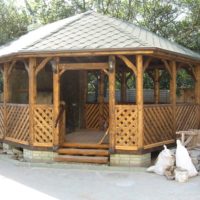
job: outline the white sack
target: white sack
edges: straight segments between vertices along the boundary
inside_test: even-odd
[[[192,177],[197,175],[198,173],[192,162],[192,161],[186,148],[181,144],[180,140],[177,140],[176,158],[176,166],[182,169],[184,169],[188,171],[189,177]]]
[[[148,172],[155,172],[155,173],[160,175],[164,175],[166,169],[170,167],[174,166],[175,159],[173,154],[164,144],[164,150],[162,150],[158,156],[157,160],[155,164],[155,165],[152,166],[147,169]]]

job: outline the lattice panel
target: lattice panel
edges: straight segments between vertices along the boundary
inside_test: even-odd
[[[4,119],[4,107],[1,103],[0,105],[0,139],[2,139],[4,135],[5,130]]]
[[[117,146],[124,147],[128,147],[137,146],[137,140],[138,142],[137,133],[137,106],[129,105],[116,105],[115,108],[115,114],[116,132],[116,139],[115,137],[116,148]]]
[[[172,109],[171,105],[146,105],[144,108],[144,145],[147,145],[161,142],[173,139],[174,138],[173,129],[173,120]]]
[[[103,117],[104,121],[108,124],[106,125],[109,125],[109,108],[108,104],[104,104],[103,111]]]
[[[36,105],[34,108],[34,145],[43,146],[52,146],[53,140],[53,107],[50,105]]]
[[[99,129],[99,121],[100,117],[99,110],[99,104],[86,104],[85,107],[86,116],[85,114],[86,120],[86,128],[91,129]]]
[[[28,105],[16,104],[8,104],[6,108],[7,118],[6,117],[7,125],[6,139],[12,141],[24,144],[28,144],[29,136],[29,107]]]
[[[177,105],[176,112],[176,131],[186,130],[191,129],[198,129],[199,127],[199,109],[198,105]]]

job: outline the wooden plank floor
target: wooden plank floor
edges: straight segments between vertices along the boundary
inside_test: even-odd
[[[105,133],[105,131],[88,130],[84,130],[86,129],[82,130],[76,130],[75,132],[69,133],[66,134],[65,141],[67,143],[81,143],[96,144],[100,141]],[[103,143],[104,144],[108,144],[108,137],[107,135]]]

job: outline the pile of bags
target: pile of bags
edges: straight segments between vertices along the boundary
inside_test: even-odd
[[[184,182],[188,180],[189,177],[197,176],[199,174],[198,173],[192,161],[186,148],[181,144],[180,140],[177,140],[177,148],[175,154],[164,145],[164,150],[162,150],[158,156],[156,163],[152,166],[147,169],[148,172],[155,172],[155,173],[160,175],[164,175],[169,179],[174,180],[174,179],[180,182]]]

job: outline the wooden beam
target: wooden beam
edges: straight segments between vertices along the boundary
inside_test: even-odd
[[[46,57],[48,58],[43,59],[40,63],[36,68],[36,73],[35,71],[36,75],[45,67],[45,65],[53,58],[49,57]]]
[[[7,71],[8,75],[8,79],[9,79],[12,71],[16,63],[16,60],[14,60],[14,62],[13,60],[9,66],[8,73]]]
[[[37,82],[35,74],[36,62],[36,58],[30,58],[29,61],[29,93],[29,101],[30,123],[29,122],[30,126],[29,139],[29,144],[32,145],[33,145],[34,141],[34,106],[36,102],[37,92]]]
[[[125,56],[123,55],[118,55],[119,58],[125,63],[128,68],[130,68],[134,73],[136,77],[137,75],[137,69],[135,65]]]
[[[172,73],[172,77],[170,81],[170,102],[172,106],[173,112],[173,132],[175,136],[176,128],[176,78],[177,74],[176,67],[176,63],[175,61],[171,61],[170,64]]]
[[[149,65],[152,60],[152,58],[150,57],[145,61],[143,69],[144,73],[145,72]]]
[[[165,67],[167,70],[171,78],[172,78],[173,75],[172,74],[171,68],[167,60],[162,59],[163,64],[164,62]]]
[[[196,79],[195,84],[195,103],[200,104],[200,64],[198,65],[196,65],[195,68]]]
[[[114,153],[115,149],[115,115],[115,102],[116,104],[115,95],[115,85],[116,79],[115,81],[116,73],[115,75],[116,69],[116,61],[115,56],[109,56],[110,71],[109,76],[109,138],[109,145],[110,153]]]
[[[156,68],[154,71],[154,103],[157,104],[159,103],[160,97],[160,85],[159,80],[160,76],[159,73],[159,69]]]
[[[137,73],[136,86],[136,102],[138,110],[138,144],[138,149],[143,149],[144,145],[144,124],[143,117],[144,119],[143,112],[143,56],[141,55],[137,55],[136,58]]]
[[[53,66],[52,66],[54,70],[53,75],[53,99],[54,115],[54,123],[55,121],[56,120],[58,115],[59,115],[60,109],[60,79],[58,63],[59,61],[57,58],[54,63],[53,61]],[[54,147],[57,148],[59,145],[59,132],[60,122],[58,122],[58,124],[55,128],[54,126],[54,130],[53,143]]]
[[[61,64],[62,63],[58,64],[58,68],[62,70],[99,70],[108,69],[108,63],[67,63]]]

